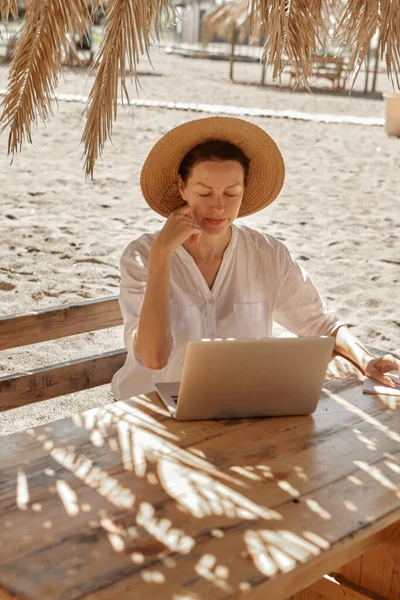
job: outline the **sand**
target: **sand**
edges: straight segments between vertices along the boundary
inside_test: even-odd
[[[47,126],[39,124],[31,146],[26,145],[11,167],[6,153],[7,133],[0,135],[1,245],[0,282],[0,315],[5,315],[119,294],[119,258],[125,246],[143,232],[157,230],[164,220],[151,212],[141,197],[139,183],[140,168],[145,156],[157,139],[172,127],[203,114],[152,108],[120,108],[111,143],[107,144],[102,162],[98,162],[94,181],[85,181],[80,140],[84,127],[83,104],[60,102]],[[286,183],[278,200],[267,209],[242,221],[282,240],[311,275],[325,299],[363,342],[391,352],[400,347],[400,217],[399,212],[400,138],[387,137],[382,126],[319,123],[287,119],[247,117],[270,133],[281,148],[287,167]],[[302,111],[308,113],[384,117],[384,101],[326,93],[295,93],[270,86],[262,89],[254,85],[229,83],[227,63],[170,56],[155,51],[152,56],[155,74],[145,62],[142,67],[140,98]],[[0,353],[0,376],[122,347],[122,327]],[[66,416],[112,401],[109,385],[0,414],[0,434],[5,434]],[[58,92],[87,95],[93,80],[84,70],[65,70]],[[260,66],[239,64],[237,70],[237,79],[258,82]],[[6,87],[7,69],[0,66],[0,89]],[[135,84],[130,84],[131,97],[136,97]]]

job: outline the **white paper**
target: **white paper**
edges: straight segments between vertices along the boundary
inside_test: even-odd
[[[365,377],[364,384],[363,393],[376,394],[389,395],[396,396],[400,396],[400,375],[392,373],[388,373],[384,375],[387,375],[396,383],[396,387],[394,388],[389,387],[370,377]]]

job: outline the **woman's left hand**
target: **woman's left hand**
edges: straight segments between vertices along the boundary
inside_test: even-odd
[[[382,357],[374,358],[370,360],[367,364],[365,368],[365,375],[371,377],[380,382],[386,386],[391,387],[396,387],[396,385],[391,378],[384,374],[393,371],[397,371],[400,375],[400,361],[396,358],[389,354],[387,354]]]

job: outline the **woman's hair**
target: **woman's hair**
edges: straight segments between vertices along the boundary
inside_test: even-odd
[[[242,165],[244,172],[244,180],[245,186],[248,177],[250,161],[240,148],[229,142],[218,140],[211,140],[200,144],[191,149],[181,162],[178,172],[181,177],[183,182],[186,183],[191,174],[192,169],[200,162],[209,161],[222,161],[233,160],[238,162]]]

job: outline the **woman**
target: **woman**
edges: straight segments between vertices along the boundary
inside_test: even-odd
[[[187,342],[192,339],[209,338],[270,338],[274,320],[298,336],[335,336],[335,351],[352,361],[363,372],[393,388],[393,381],[384,374],[400,367],[400,361],[389,355],[382,358],[374,358],[325,304],[312,280],[293,258],[285,245],[273,237],[234,223],[235,219],[257,212],[271,203],[279,195],[284,179],[284,163],[277,145],[262,129],[241,119],[214,117],[189,122],[170,131],[153,147],[144,164],[141,175],[142,192],[150,207],[167,219],[160,232],[142,235],[124,250],[121,259],[121,284],[119,301],[124,321],[124,339],[128,353],[125,365],[113,376],[112,391],[117,400],[154,390],[154,382],[180,380]]]

